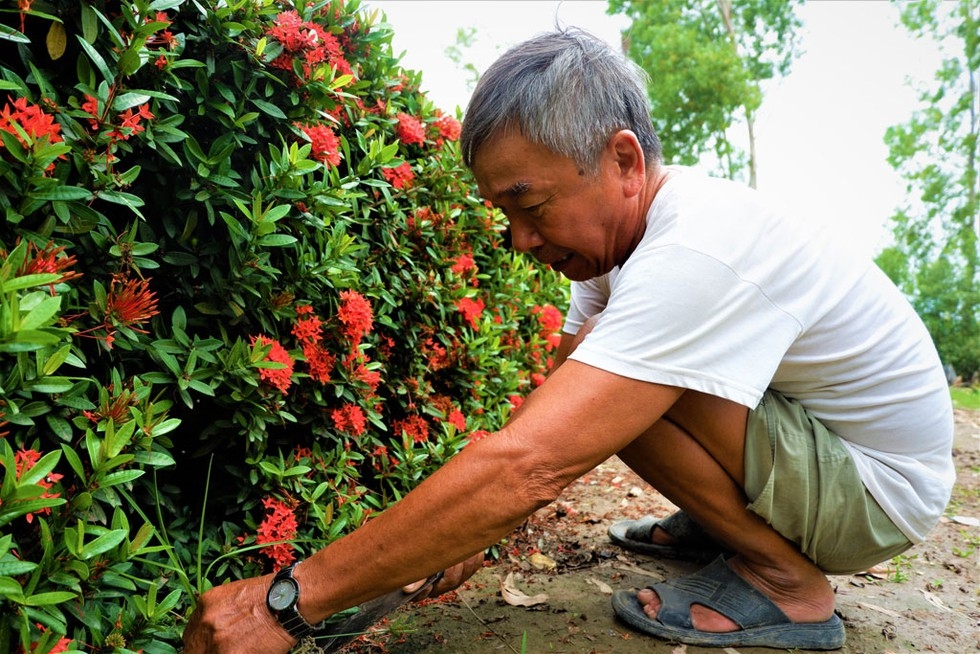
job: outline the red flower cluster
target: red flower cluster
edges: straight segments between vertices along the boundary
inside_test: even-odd
[[[310,377],[323,384],[327,384],[337,359],[324,348],[321,336],[322,321],[313,312],[312,306],[306,305],[296,307],[297,319],[292,329],[292,333],[300,343],[309,371]]]
[[[34,141],[44,138],[51,144],[64,141],[60,134],[60,125],[55,122],[53,116],[46,113],[37,105],[29,104],[26,98],[21,97],[12,100],[12,108],[10,95],[8,97],[8,102],[0,112],[0,130],[13,134],[20,144],[26,147],[31,145],[21,136],[20,129]],[[0,141],[0,147],[4,146]]]
[[[48,654],[59,654],[68,651],[74,640],[63,636],[55,643],[51,649],[47,650]],[[36,625],[42,634],[48,631],[48,628],[38,622]],[[35,652],[39,644],[39,643],[32,643],[30,652]],[[23,651],[22,649],[18,649],[18,651]]]
[[[65,250],[64,246],[55,246],[53,241],[49,241],[44,248],[38,248],[33,242],[29,242],[27,254],[19,270],[18,275],[40,274],[47,273],[62,275],[55,283],[64,283],[81,277],[81,273],[66,270],[77,263],[75,256],[60,256]],[[51,296],[55,295],[54,284],[50,284]],[[5,252],[0,251],[5,256]]]
[[[281,569],[296,560],[292,543],[280,541],[291,541],[296,537],[298,525],[294,512],[288,505],[274,498],[264,498],[263,503],[268,512],[257,531],[256,544],[270,544],[260,549],[262,553],[273,560],[276,570]]]
[[[452,364],[452,360],[446,348],[432,337],[424,339],[423,346],[423,352],[427,357],[429,370],[434,372],[448,367]]]
[[[341,160],[341,156],[339,148],[340,143],[339,139],[333,131],[328,127],[324,125],[307,125],[303,126],[299,126],[311,141],[312,147],[311,155],[314,159],[333,167],[337,167]]]
[[[267,384],[276,388],[285,396],[292,381],[294,362],[288,352],[277,340],[262,335],[251,337],[252,346],[261,345],[259,346],[272,345],[264,360],[284,364],[284,368],[259,368],[260,379]]]
[[[149,288],[149,280],[143,279],[132,279],[124,280],[118,277],[113,277],[107,298],[106,313],[106,327],[110,320],[117,325],[131,328],[137,331],[146,332],[133,327],[145,322],[159,313],[155,294]]]
[[[31,149],[39,142],[43,145],[58,143],[64,141],[59,133],[61,128],[54,120],[53,116],[46,113],[37,105],[28,104],[26,98],[21,97],[13,100],[13,106],[9,105],[11,99],[8,95],[8,102],[0,112],[0,130],[12,134],[23,147]],[[47,167],[46,172],[51,172],[56,164],[52,163]],[[22,135],[23,131],[30,139],[30,144]],[[0,148],[5,147],[0,139]],[[64,159],[65,155],[60,155],[58,159]]]
[[[478,329],[478,320],[485,306],[482,299],[473,299],[465,296],[456,302],[456,307],[473,329]]]
[[[425,126],[423,122],[415,117],[405,113],[397,114],[398,124],[396,128],[396,132],[399,139],[403,144],[408,145],[416,144],[423,145],[425,141]]]
[[[414,181],[414,175],[411,166],[407,161],[398,166],[393,168],[381,168],[382,172],[386,180],[396,189],[402,189],[410,187]]]
[[[357,348],[363,336],[371,332],[373,325],[373,312],[370,302],[356,291],[340,291],[341,304],[337,313],[339,319],[344,325],[344,333],[350,341],[352,350]]]
[[[547,342],[546,348],[549,352],[558,346],[561,338],[561,329],[564,321],[561,312],[555,307],[551,305],[536,306],[532,309],[532,313],[537,314],[539,322],[542,328],[541,335]]]
[[[434,124],[438,132],[439,136],[436,140],[436,145],[441,147],[443,143],[443,139],[453,141],[459,140],[461,132],[461,124],[454,117],[447,115],[443,115],[436,120]]]
[[[364,433],[366,426],[366,418],[361,408],[354,404],[345,404],[342,408],[333,410],[331,416],[334,422],[335,428],[339,431],[355,436],[359,436]]]
[[[351,68],[344,56],[339,40],[316,23],[309,21],[303,21],[295,10],[281,12],[275,19],[274,24],[266,30],[266,35],[280,44],[284,51],[270,64],[275,68],[292,72],[294,59],[302,63],[304,78],[295,80],[298,84],[312,79],[318,66],[325,63],[334,68],[341,74],[352,74]]]
[[[127,140],[133,135],[144,131],[144,127],[140,124],[142,119],[151,120],[155,118],[149,108],[149,103],[143,103],[135,108],[131,107],[117,114],[115,122],[109,136],[112,141]],[[85,99],[80,108],[89,116],[89,123],[91,131],[96,131],[108,120],[103,114],[108,112],[108,107],[100,111],[98,99],[86,94]]]
[[[21,449],[14,453],[15,471],[15,478],[19,481],[26,472],[35,466],[41,457],[41,453],[32,449],[25,450]],[[47,490],[62,479],[63,475],[51,472],[36,484],[46,489],[40,496],[40,498],[56,498],[60,497],[60,493],[52,493]],[[44,507],[36,512],[43,515],[50,514],[50,507]],[[25,514],[25,518],[29,524],[33,522],[34,512]]]
[[[469,253],[460,255],[455,261],[454,264],[451,268],[451,271],[457,275],[464,276],[471,271],[476,272],[477,268],[473,256]]]
[[[399,435],[403,433],[407,434],[416,443],[422,443],[428,440],[429,434],[429,426],[427,421],[422,416],[414,415],[401,420],[394,421],[393,427],[395,434]]]

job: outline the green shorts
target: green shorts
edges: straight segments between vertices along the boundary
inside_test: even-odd
[[[911,542],[892,522],[864,486],[850,455],[840,439],[795,401],[769,390],[757,408],[749,412],[746,435],[745,458],[745,490],[750,502],[748,508],[760,516],[778,532],[794,543],[827,574],[853,574],[889,559],[911,547]]]

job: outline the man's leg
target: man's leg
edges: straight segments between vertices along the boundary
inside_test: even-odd
[[[834,607],[834,594],[824,574],[792,543],[784,538],[758,516],[747,509],[748,500],[744,492],[744,461],[747,409],[730,401],[688,390],[664,417],[619,454],[621,459],[656,489],[687,513],[717,539],[737,554],[727,561],[733,570],[770,599],[794,622],[823,622],[831,617]],[[705,607],[694,605],[691,610],[694,627],[702,631],[730,631],[738,628],[730,620]],[[649,617],[655,617],[660,600],[651,589],[638,592],[638,598]]]

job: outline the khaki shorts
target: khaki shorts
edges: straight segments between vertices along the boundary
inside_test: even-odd
[[[889,559],[911,547],[911,543],[886,515],[864,486],[849,453],[838,436],[832,433],[797,402],[770,390],[757,408],[749,412],[745,452],[745,490],[750,502],[748,508],[772,525],[775,530],[794,543],[827,574],[853,574]]]

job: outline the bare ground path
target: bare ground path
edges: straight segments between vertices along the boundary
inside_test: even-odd
[[[633,588],[693,571],[698,564],[662,560],[624,552],[609,544],[605,530],[612,521],[646,514],[667,515],[674,508],[614,458],[571,485],[557,502],[533,515],[503,546],[501,561],[481,571],[456,593],[428,603],[402,608],[385,626],[392,631],[363,638],[348,649],[361,654],[492,654],[513,652],[583,654],[701,654],[711,652],[762,654],[776,650],[761,648],[711,649],[673,644],[633,632],[615,619],[608,597],[613,590]],[[959,654],[980,649],[980,412],[956,412],[958,482],[946,516],[927,541],[869,574],[831,577],[838,598],[837,609],[847,628],[847,644],[839,651],[845,654],[892,654],[920,652]],[[509,577],[515,600],[543,595],[541,603],[526,607],[509,604],[502,598],[501,585]]]

